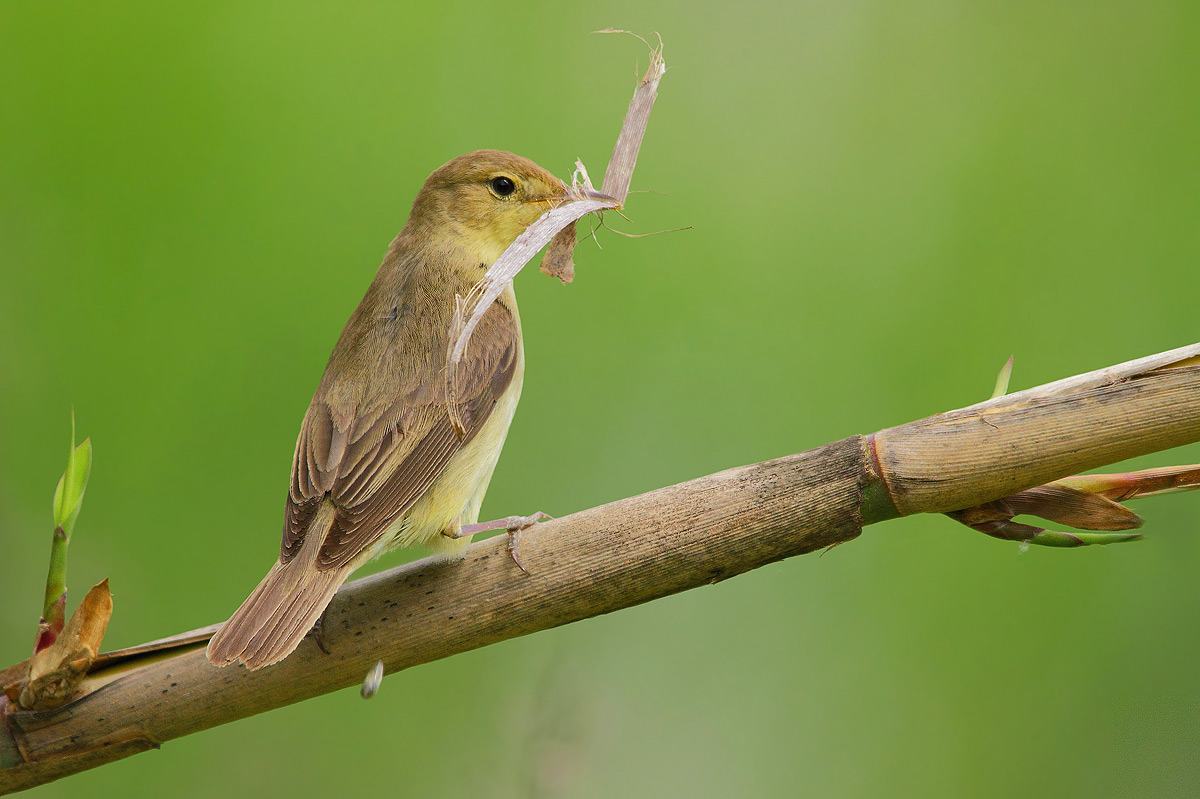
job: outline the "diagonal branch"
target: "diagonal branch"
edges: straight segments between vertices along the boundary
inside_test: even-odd
[[[721,580],[778,560],[854,539],[865,525],[908,513],[953,511],[975,506],[1087,469],[1200,440],[1200,348],[1198,344],[877,432],[871,436],[854,436],[806,452],[722,472],[587,510],[535,527],[522,536],[522,556],[532,575],[523,575],[508,558],[503,536],[473,545],[462,562],[421,561],[347,584],[330,606],[324,629],[328,655],[309,640],[280,665],[256,672],[211,667],[201,649],[208,630],[181,636],[171,649],[149,646],[100,661],[73,702],[49,712],[7,712],[0,729],[0,793],[31,787],[152,748],[174,738],[356,684],[380,658],[389,672],[604,613]]]

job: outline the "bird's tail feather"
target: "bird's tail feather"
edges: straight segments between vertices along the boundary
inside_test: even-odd
[[[206,655],[214,665],[223,666],[241,660],[252,670],[279,662],[292,652],[310,631],[352,569],[350,565],[326,571],[317,568],[315,556],[328,529],[331,514],[318,513],[299,552],[287,562],[277,562],[252,593],[209,642]]]

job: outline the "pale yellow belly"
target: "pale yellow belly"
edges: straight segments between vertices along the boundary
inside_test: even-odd
[[[521,357],[510,385],[477,435],[451,459],[444,472],[405,515],[389,548],[419,544],[426,544],[439,551],[458,552],[470,542],[470,537],[452,539],[441,534],[443,530],[457,531],[457,526],[477,522],[481,505],[515,413],[522,386],[524,363]]]

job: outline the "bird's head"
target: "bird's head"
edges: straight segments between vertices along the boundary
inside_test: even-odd
[[[478,150],[458,157],[446,163],[431,174],[415,200],[409,226],[452,230],[477,252],[491,263],[530,225],[548,210],[568,200],[589,197],[611,199],[604,195],[571,187],[529,159],[508,152],[496,150]]]

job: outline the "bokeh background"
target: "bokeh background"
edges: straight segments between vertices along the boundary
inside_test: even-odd
[[[693,225],[693,230],[630,241],[601,231],[602,250],[581,246],[577,282],[567,288],[531,269],[518,280],[529,359],[524,397],[483,516],[544,510],[554,515],[983,400],[1005,358],[1015,353],[1014,390],[1196,341],[1200,251],[1200,11],[1195,2],[613,2],[602,4],[203,3],[3,3],[0,20],[0,661],[26,657],[47,563],[51,492],[64,464],[70,406],[95,446],[95,467],[70,557],[71,597],[108,575],[118,602],[107,644],[128,645],[225,618],[274,559],[295,432],[330,350],[428,172],[449,158],[480,146],[512,149],[567,177],[577,155],[601,175],[645,50],[634,38],[590,35],[608,25],[665,35],[667,72],[634,182],[629,221],[609,220],[630,233]],[[892,521],[829,553],[780,563],[721,584],[393,675],[370,704],[348,690],[167,744],[163,749],[38,789],[38,797],[327,795],[534,796],[1194,796],[1200,774],[1199,495],[1144,500],[1147,540],[1110,549],[1019,551],[937,516]],[[1200,462],[1196,446],[1125,465]]]

